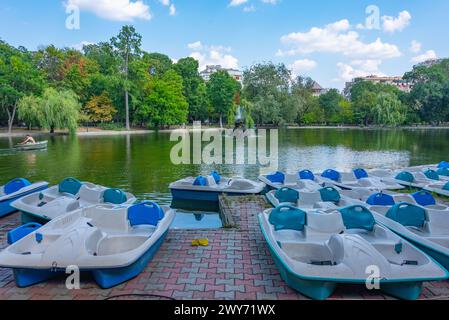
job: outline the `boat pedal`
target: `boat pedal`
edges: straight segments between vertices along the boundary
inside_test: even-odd
[[[93,228],[95,226],[93,225],[89,222],[87,222],[87,225]]]
[[[406,260],[405,260],[402,265],[407,265],[416,266],[418,265],[418,261]]]
[[[332,266],[334,265],[332,261],[311,261],[310,265],[321,266]]]
[[[22,255],[31,255],[31,252],[24,252],[22,253],[20,254]]]
[[[42,207],[47,204],[47,202],[43,202],[45,201],[41,202],[36,206],[41,207]]]

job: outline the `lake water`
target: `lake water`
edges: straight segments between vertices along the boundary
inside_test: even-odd
[[[141,135],[80,137],[62,136],[48,137],[49,143],[48,150],[0,155],[0,181],[5,181],[17,177],[25,177],[33,181],[46,180],[53,184],[69,176],[107,186],[120,188],[133,193],[140,199],[155,200],[162,204],[170,204],[171,198],[168,187],[170,183],[183,177],[209,174],[211,170],[218,169],[224,176],[242,176],[255,180],[259,174],[259,167],[255,165],[173,165],[170,160],[170,152],[176,142],[170,142],[170,133],[160,132]],[[377,167],[394,168],[423,164],[436,163],[442,160],[449,160],[449,129],[385,130],[337,129],[292,129],[279,131],[279,169],[293,171],[304,168],[320,171],[329,168],[349,170],[355,167],[373,168]],[[0,148],[8,148],[9,139],[0,139]]]

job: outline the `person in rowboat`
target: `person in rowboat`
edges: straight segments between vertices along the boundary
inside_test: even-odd
[[[19,145],[32,144],[36,144],[36,141],[35,140],[31,135],[27,134],[24,140],[20,143],[19,144]]]

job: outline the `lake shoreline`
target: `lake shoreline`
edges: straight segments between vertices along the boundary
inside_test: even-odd
[[[449,129],[449,126],[433,126],[429,125],[415,126],[385,127],[381,126],[369,126],[365,127],[357,126],[320,126],[289,126],[285,127],[265,126],[258,127],[258,129],[276,129],[299,130],[328,129],[359,130],[396,130],[394,129],[403,130],[445,130]],[[155,130],[143,129],[133,129],[129,131],[123,130],[104,130],[97,128],[80,128],[75,135],[82,137],[95,136],[112,136],[146,134],[157,132],[164,133],[169,133],[183,128],[175,128]],[[47,131],[28,130],[20,129],[14,129],[12,133],[8,133],[5,128],[0,128],[0,138],[11,138],[24,137],[28,134],[38,137],[41,136],[48,136],[51,134]],[[203,126],[202,130],[211,129],[218,130],[233,129],[224,127],[224,128],[208,126]],[[68,131],[58,131],[53,134],[54,136],[69,135]],[[184,129],[193,130],[193,126],[188,126]]]

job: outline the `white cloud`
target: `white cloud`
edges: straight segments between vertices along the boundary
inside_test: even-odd
[[[163,6],[169,6],[170,4],[170,0],[159,0]]]
[[[261,0],[263,3],[275,5],[281,0]]]
[[[341,62],[337,64],[339,74],[339,78],[334,80],[348,82],[355,78],[367,76],[371,75],[384,76],[385,74],[380,71],[379,68],[382,62],[381,60],[373,60],[369,59],[367,60],[355,60],[350,62],[349,64],[345,63],[341,63]]]
[[[80,51],[82,51],[84,46],[95,44],[94,42],[84,41],[80,42],[80,43],[70,46],[74,49]]]
[[[399,13],[398,17],[384,16],[382,17],[383,23],[382,27],[384,31],[392,33],[398,31],[403,31],[410,23],[412,17],[410,13],[407,11],[403,11]]]
[[[410,60],[415,63],[419,63],[424,62],[428,60],[437,59],[437,55],[435,51],[433,50],[429,50],[424,53],[415,57],[414,57]]]
[[[200,70],[204,70],[207,65],[220,65],[225,68],[238,68],[238,59],[230,54],[231,48],[223,46],[214,46],[204,45],[199,41],[187,45],[187,47],[193,51],[189,56],[197,60],[198,60]]]
[[[291,33],[281,37],[281,43],[291,48],[287,50],[279,50],[276,55],[281,56],[312,53],[316,52],[329,53],[339,53],[349,57],[365,59],[380,59],[393,58],[401,56],[401,52],[396,45],[385,43],[379,38],[375,41],[370,43],[366,43],[361,41],[357,32],[352,30],[352,27],[347,19],[343,19],[334,23],[328,24],[324,28],[314,27],[306,32]]]
[[[239,6],[248,2],[248,0],[232,0],[229,5],[230,6],[232,7]]]
[[[201,41],[196,41],[198,42],[191,43],[187,45],[188,48],[192,50],[202,50],[203,47]]]
[[[144,4],[142,0],[133,1],[131,0],[97,0],[93,1],[89,0],[68,0],[66,4],[68,6],[72,5],[76,6],[81,10],[89,11],[102,18],[115,21],[132,21],[136,19],[150,20],[152,17],[149,5]]]
[[[420,52],[422,48],[422,44],[419,42],[415,40],[414,39],[411,43],[410,50],[411,52],[416,53]]]
[[[171,4],[169,9],[169,13],[172,17],[173,16],[176,14],[176,8],[174,4]]]
[[[256,9],[254,5],[248,5],[250,6],[245,6],[243,10],[243,11],[249,13],[247,12],[252,12],[256,11]]]
[[[294,61],[290,66],[289,64],[289,69],[291,69],[293,76],[297,76],[303,73],[311,70],[317,67],[317,62],[313,60],[305,59],[301,59],[303,60],[298,60]]]

